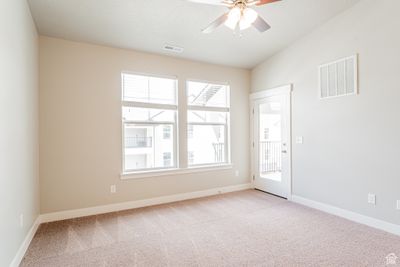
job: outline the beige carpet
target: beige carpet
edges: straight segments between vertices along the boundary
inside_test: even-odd
[[[41,225],[31,244],[21,266],[248,266],[386,266],[386,256],[392,252],[400,257],[400,237],[383,232],[314,210],[253,190],[151,207],[63,221]]]

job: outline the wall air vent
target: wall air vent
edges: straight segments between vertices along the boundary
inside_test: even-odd
[[[319,66],[319,92],[320,98],[329,98],[350,95],[354,95],[358,93],[358,68],[357,55],[352,56],[344,58],[330,63],[324,64]]]
[[[164,46],[164,50],[176,53],[181,53],[185,50],[181,47],[180,47],[172,45],[167,44]]]

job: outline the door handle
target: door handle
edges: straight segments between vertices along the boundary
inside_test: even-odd
[[[281,150],[283,151],[281,152],[286,154],[287,152],[287,150]]]

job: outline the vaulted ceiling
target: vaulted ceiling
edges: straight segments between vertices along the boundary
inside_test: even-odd
[[[200,31],[211,22],[226,11],[225,7],[219,6],[197,4],[184,0],[35,0],[29,0],[33,16],[40,34],[55,37],[73,40],[168,55],[212,63],[245,68],[252,68],[256,65],[303,36],[334,16],[355,4],[359,0],[285,0],[275,3],[255,8],[273,28],[262,34],[251,28],[243,31],[241,36],[236,35],[226,27],[222,26],[210,34],[204,34]],[[166,43],[184,48],[184,52],[179,54],[163,50]]]

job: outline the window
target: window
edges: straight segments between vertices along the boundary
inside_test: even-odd
[[[188,109],[187,113],[188,125],[188,166],[226,163],[229,162],[229,113],[230,109],[229,98],[229,85],[205,83],[203,82],[187,81],[187,101]]]
[[[170,139],[171,137],[171,128],[167,126],[166,125],[163,129],[163,138],[166,139]]]
[[[193,138],[193,125],[188,125],[187,132],[187,138],[189,139]]]
[[[184,169],[190,167],[217,165],[230,163],[229,148],[230,94],[230,89],[228,85],[202,82],[186,81],[186,96],[178,102],[178,83],[176,79],[126,73],[122,73],[122,113],[123,135],[123,174],[135,176],[147,175],[142,171],[158,171],[163,174],[173,172],[178,168]],[[186,125],[178,123],[178,116],[187,118],[187,134],[182,136],[178,139],[179,130],[178,125]],[[186,153],[178,157],[178,147],[187,147]],[[180,101],[187,102],[185,105],[177,106]]]
[[[124,172],[143,170],[171,168],[177,166],[176,152],[177,114],[177,83],[176,79],[147,76],[124,73],[122,75],[122,116],[124,140],[123,151],[124,156],[123,165]]]
[[[188,161],[189,165],[193,165],[194,163],[194,153],[193,151],[189,151],[188,154]]]
[[[264,128],[264,138],[265,140],[269,140],[269,128]]]
[[[164,152],[163,155],[164,166],[166,167],[170,167],[171,165],[171,152]]]

